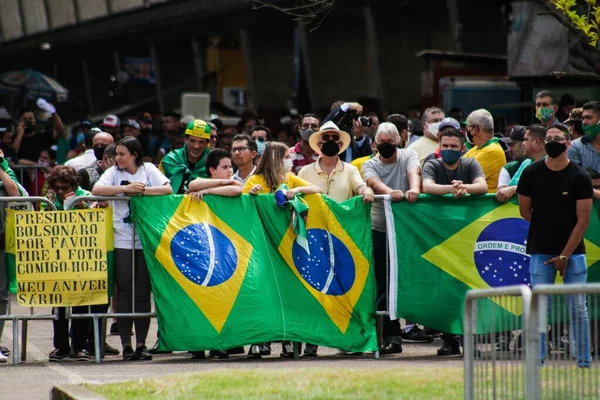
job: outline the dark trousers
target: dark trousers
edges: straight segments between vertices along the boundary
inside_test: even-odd
[[[388,284],[387,277],[389,268],[387,256],[387,237],[386,233],[373,230],[372,232],[373,244],[373,256],[377,286],[378,304],[377,308],[379,311],[386,310],[387,304],[386,292]],[[383,339],[394,336],[399,337],[401,333],[399,324],[397,320],[394,321],[390,320],[389,316],[385,316],[383,322]]]
[[[133,304],[132,277],[133,266],[132,259],[132,250],[128,249],[114,249],[115,275],[115,280],[118,292],[117,307],[117,313],[131,313]],[[135,313],[149,313],[151,310],[151,303],[150,299],[151,291],[151,286],[149,274],[142,250],[135,250]],[[131,345],[131,338],[130,333],[134,323],[134,319],[119,317],[117,320],[121,338],[122,346]],[[150,324],[150,317],[143,318],[135,318],[135,324],[136,340],[137,344],[145,344]]]
[[[89,339],[90,329],[90,319],[84,319],[76,318],[71,320],[72,332],[72,339],[73,347],[75,351],[86,349],[90,346],[93,346],[93,329],[91,332],[91,340]],[[59,320],[53,320],[53,329],[54,335],[53,342],[55,349],[66,350],[70,349],[69,336],[69,321],[66,317],[66,307],[58,307],[58,312]],[[102,313],[106,312],[108,305],[95,305],[89,306],[91,311],[88,311],[88,306],[84,306],[72,307],[72,314]]]

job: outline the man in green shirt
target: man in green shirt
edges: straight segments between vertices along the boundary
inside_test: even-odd
[[[197,178],[209,178],[205,166],[206,157],[210,150],[209,145],[211,129],[207,122],[197,119],[189,123],[185,132],[185,144],[183,148],[172,151],[165,156],[159,166],[159,170],[169,179],[174,193],[181,194],[185,194],[188,190],[189,183]]]

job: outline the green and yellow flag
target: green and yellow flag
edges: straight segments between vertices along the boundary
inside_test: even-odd
[[[391,316],[408,319],[443,332],[462,333],[464,304],[466,292],[471,289],[481,289],[521,284],[530,286],[529,265],[530,257],[526,252],[529,223],[521,218],[517,203],[498,204],[493,195],[455,198],[445,196],[420,196],[416,204],[400,203],[386,203],[388,242],[390,246],[390,296],[388,304]],[[595,201],[591,224],[585,237],[589,270],[588,281],[594,282],[600,281],[600,224],[597,211],[600,204]],[[489,314],[501,321],[513,316],[520,316],[522,312],[519,301],[499,302],[485,300],[478,306],[487,308]],[[480,329],[490,322],[479,318]]]
[[[307,222],[310,255],[299,245],[290,226],[292,211],[290,207],[277,207],[273,195],[245,196],[233,198],[206,195],[205,201],[195,202],[188,196],[173,195],[157,197],[144,196],[131,199],[134,220],[141,239],[151,278],[160,330],[161,348],[172,350],[226,349],[241,345],[278,340],[302,341],[354,351],[373,351],[377,349],[375,326],[375,283],[370,263],[371,245],[369,209],[357,198],[340,205],[326,198],[316,195],[305,197],[309,207]]]

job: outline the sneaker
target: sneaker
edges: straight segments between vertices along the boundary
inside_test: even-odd
[[[6,363],[8,362],[8,358],[3,354],[4,353],[0,351],[0,363]]]
[[[262,343],[258,344],[255,344],[251,345],[248,354],[248,358],[262,358],[262,356],[267,356],[271,354],[271,352],[270,345],[266,343]]]
[[[71,359],[76,359],[77,357],[77,355],[74,349],[72,348],[71,347],[68,354],[68,358]]]
[[[90,357],[87,352],[86,352],[83,350],[77,352],[76,351],[76,355],[77,361],[90,361]]]
[[[282,352],[280,353],[280,357],[287,358],[293,358],[294,356],[294,351],[292,343],[289,341],[284,341],[286,342],[282,342]]]
[[[143,346],[138,347],[135,352],[138,356],[139,361],[140,360],[144,360],[149,361],[147,360],[152,360],[152,356],[145,345],[141,345]]]
[[[228,359],[229,357],[229,355],[227,351],[217,350],[210,350],[209,353],[209,358],[224,359]]]
[[[430,343],[434,341],[433,336],[427,335],[415,324],[409,332],[403,333],[402,332],[401,336],[404,342],[411,343]]]
[[[125,345],[123,349],[123,360],[130,361],[138,360],[139,359],[139,355],[133,350],[132,346],[128,345]]]
[[[461,355],[460,346],[459,344],[452,343],[448,342],[444,342],[442,347],[441,348],[437,350],[437,355],[440,356],[446,356]]]
[[[318,347],[317,345],[309,344],[307,342],[303,355],[306,357],[313,357],[317,356]]]
[[[159,343],[160,339],[157,339],[155,343],[148,351],[151,354],[170,354],[173,352],[171,351],[159,350]]]
[[[270,343],[260,343],[259,346],[260,355],[263,356],[267,356],[271,355],[271,348]]]
[[[1,353],[6,356],[9,356],[11,352],[10,353],[10,349],[4,346],[0,346],[0,353]]]
[[[203,351],[191,351],[193,352],[188,352],[193,355],[192,356],[191,358],[194,359],[206,359],[205,352]]]
[[[107,343],[105,343],[105,355],[118,355],[120,354],[119,350],[111,346]]]
[[[49,355],[49,361],[54,362],[59,362],[69,357],[70,351],[70,349],[54,349]]]

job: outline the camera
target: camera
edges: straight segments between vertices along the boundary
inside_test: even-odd
[[[362,126],[366,127],[370,127],[372,124],[372,118],[370,117],[366,117],[357,115],[355,112],[353,112],[349,114],[352,119],[357,120],[361,123]]]

